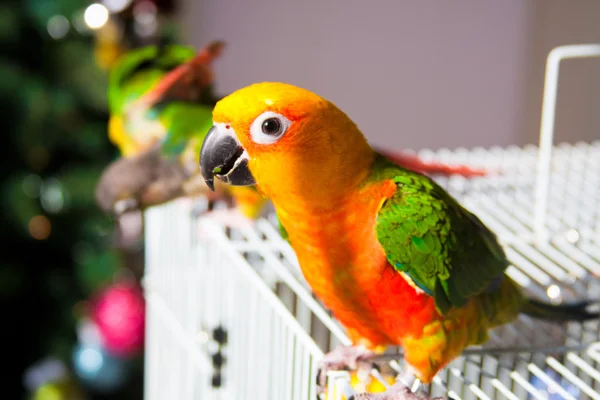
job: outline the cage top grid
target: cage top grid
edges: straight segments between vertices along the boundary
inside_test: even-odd
[[[489,398],[481,388],[482,383],[490,381],[495,391],[508,393],[520,391],[536,398],[541,398],[538,389],[532,388],[529,382],[534,377],[554,389],[552,374],[556,373],[585,393],[595,393],[600,384],[597,373],[593,373],[598,367],[597,362],[599,334],[597,321],[559,326],[522,317],[514,323],[492,330],[490,341],[483,346],[469,349],[434,381],[432,392],[439,394],[450,393],[455,398],[469,398],[469,393],[480,398]],[[249,259],[248,268],[257,268],[266,281],[276,284],[286,284],[295,295],[296,310],[300,303],[325,325],[337,343],[349,344],[349,340],[339,326],[313,297],[308,287],[300,275],[296,259],[291,248],[279,235],[272,224],[262,219],[253,226],[240,226],[227,234],[223,228],[208,220],[202,222],[210,232],[218,231],[222,238],[219,242],[229,248],[228,252],[238,253]],[[535,295],[551,301],[568,300],[600,292],[600,282],[588,278],[600,270],[600,263],[595,259],[583,265],[575,261],[570,266],[579,276],[572,276],[560,263],[563,252],[560,247],[549,252],[536,249],[534,244],[506,246],[513,265],[509,268],[508,274]],[[349,388],[347,379],[337,380],[348,376],[334,372],[331,379],[339,384],[336,394],[345,393]],[[313,322],[302,322],[302,326],[311,333]],[[389,363],[395,371],[400,369],[401,360]],[[391,357],[396,360],[401,358],[401,353],[393,349]],[[576,246],[567,251],[583,254]],[[372,377],[384,383],[380,375],[374,373]],[[254,253],[263,261],[259,266],[255,260]],[[507,375],[504,380],[493,374]],[[486,366],[494,363],[494,372]],[[314,340],[323,341],[313,335]]]

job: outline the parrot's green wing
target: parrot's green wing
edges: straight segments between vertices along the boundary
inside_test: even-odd
[[[194,57],[195,53],[195,49],[191,47],[179,45],[170,45],[166,46],[147,46],[129,52],[122,56],[110,73],[109,79],[108,92],[109,108],[113,114],[118,113],[123,102],[123,88],[139,71],[149,70],[164,71],[165,73],[188,61]],[[148,82],[152,85],[156,82]]]
[[[109,83],[109,104],[112,114],[117,115],[123,112],[125,107],[129,104],[136,101],[149,92],[170,71],[194,58],[196,52],[193,47],[177,45],[167,46],[148,46],[130,52],[123,56],[117,65],[111,72]],[[141,110],[143,119],[126,118],[124,134],[129,135],[134,141],[149,136],[145,132],[150,132],[144,124],[154,120],[161,125],[154,125],[152,133],[156,135],[157,126],[164,126],[164,134],[160,142],[160,152],[166,158],[176,158],[189,147],[197,147],[198,154],[202,143],[206,134],[212,125],[212,108],[197,102],[188,102],[174,98]],[[198,140],[189,141],[194,138]]]
[[[377,216],[376,233],[391,265],[411,279],[416,285],[434,298],[437,307],[443,314],[453,306],[464,306],[469,298],[486,290],[492,285],[502,279],[503,273],[508,265],[504,252],[496,240],[495,235],[482,224],[478,218],[459,205],[454,199],[432,180],[420,174],[400,168],[379,156],[374,165],[370,182],[379,182],[391,179],[396,185],[397,189],[394,195],[384,203]]]
[[[199,154],[203,142],[206,135],[213,124],[212,119],[212,109],[208,106],[197,104],[181,102],[173,102],[163,108],[160,114],[160,120],[168,129],[167,134],[163,140],[161,145],[163,154],[169,157],[176,156],[185,150],[191,142],[194,147],[195,154]]]

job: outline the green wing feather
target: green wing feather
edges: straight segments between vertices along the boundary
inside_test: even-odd
[[[126,53],[111,72],[109,80],[109,106],[112,114],[120,114],[126,105],[138,99],[156,85],[164,76],[167,72],[192,59],[197,54],[193,47],[177,45],[162,46],[148,46]],[[191,145],[197,146],[197,152],[199,152],[203,139],[212,125],[212,109],[208,106],[201,103],[193,103],[174,100],[155,106],[145,112],[148,120],[157,119],[165,128],[165,136],[161,143],[161,152],[165,157],[170,158],[180,155],[188,146],[190,139],[197,138]],[[212,97],[212,85],[203,92],[203,99],[207,97],[207,102],[217,102]],[[136,125],[127,123],[127,130],[136,130]]]
[[[428,177],[399,167],[379,155],[374,165],[370,182],[392,179],[397,187],[396,194],[384,203],[377,216],[376,233],[390,263],[393,267],[407,276],[419,287],[434,298],[438,309],[444,314],[453,306],[464,306],[469,298],[484,291],[503,274],[508,265],[504,252],[496,240],[495,235],[482,224],[478,218],[463,208],[446,192]]]
[[[195,51],[193,47],[178,45],[171,45],[167,46],[147,46],[129,52],[122,56],[110,73],[108,89],[108,94],[109,106],[111,113],[115,114],[119,113],[124,101],[124,88],[129,83],[140,73],[151,71],[160,78],[165,73],[194,57]],[[146,82],[146,87],[141,89],[139,95],[143,94],[146,90],[153,86],[157,79],[151,79],[144,77],[144,79],[135,79],[136,86],[140,86],[141,82]]]
[[[199,154],[204,138],[213,124],[212,119],[212,109],[208,106],[197,104],[178,102],[174,102],[165,106],[160,113],[160,120],[164,126],[168,127],[168,131],[162,143],[162,153],[166,156],[170,157],[179,155],[187,146],[191,139],[197,139],[192,142],[195,147],[194,152]]]

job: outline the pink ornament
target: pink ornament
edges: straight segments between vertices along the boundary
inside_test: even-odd
[[[137,284],[122,282],[113,285],[102,291],[92,304],[91,316],[101,334],[103,347],[112,354],[118,356],[131,356],[142,348],[144,340],[144,326],[145,318],[144,297],[141,289]]]

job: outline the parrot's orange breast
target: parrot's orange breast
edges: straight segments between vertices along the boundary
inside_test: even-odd
[[[433,298],[415,287],[410,278],[397,271],[388,263],[385,252],[376,236],[376,219],[383,202],[394,194],[396,186],[391,180],[367,185],[351,197],[339,202],[336,208],[327,210],[312,207],[305,203],[281,202],[277,212],[297,255],[303,274],[317,296],[343,325],[354,344],[361,344],[376,351],[382,350],[388,345],[400,345],[404,348],[405,359],[424,383],[429,383],[441,368],[459,355],[466,346],[485,342],[487,335],[488,323],[478,299],[468,302],[465,307],[453,308],[444,317],[437,312]],[[506,285],[510,290],[510,283],[508,279]]]
[[[432,298],[414,288],[388,262],[384,251],[377,239],[375,227],[377,213],[385,199],[389,198],[396,190],[395,184],[390,181],[364,186],[359,193],[345,200],[333,210],[310,212],[305,206],[286,203],[283,209],[278,207],[278,215],[289,236],[290,241],[296,252],[303,274],[316,294],[346,328],[352,340],[370,347],[399,344],[405,336],[419,336],[424,326],[438,316]]]

